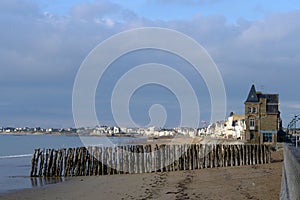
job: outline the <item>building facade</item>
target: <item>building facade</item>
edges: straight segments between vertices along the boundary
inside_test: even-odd
[[[225,122],[225,134],[226,138],[230,138],[242,140],[245,140],[245,132],[246,128],[245,121],[245,115],[241,115],[232,113]]]
[[[279,94],[264,94],[260,92],[257,92],[254,85],[252,85],[246,101],[245,102],[245,112],[246,134],[246,140],[251,143],[260,143],[258,144],[267,143],[275,143],[277,140],[277,134],[281,127],[280,111]]]

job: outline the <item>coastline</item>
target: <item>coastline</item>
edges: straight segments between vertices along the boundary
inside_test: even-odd
[[[220,168],[206,169],[190,171],[184,171],[164,173],[144,174],[118,175],[90,177],[76,177],[64,182],[37,188],[19,191],[14,192],[0,197],[10,200],[15,199],[43,199],[47,200],[54,199],[144,199],[271,199],[278,199],[280,191],[280,179],[281,163],[273,163],[264,165],[236,167]]]
[[[4,198],[8,200],[17,199],[43,199],[47,200],[54,199],[145,199],[238,199],[278,199],[280,191],[282,159],[282,151],[272,153],[272,158],[273,162],[269,164],[246,166],[219,168],[204,169],[189,171],[182,171],[157,173],[137,174],[109,175],[105,176],[79,177],[68,178],[65,182],[58,183],[35,188],[22,190],[0,195],[0,198]]]

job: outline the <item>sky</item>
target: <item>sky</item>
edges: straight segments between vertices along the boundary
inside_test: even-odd
[[[181,0],[141,0],[137,1],[115,0],[75,0],[71,1],[51,0],[1,0],[0,5],[0,94],[0,126],[26,127],[74,127],[72,111],[72,92],[76,75],[83,61],[92,49],[109,37],[120,32],[134,28],[151,27],[159,27],[171,29],[181,32],[192,38],[204,47],[219,69],[224,83],[226,94],[226,112],[244,113],[244,102],[253,82],[257,89],[267,93],[276,93],[280,94],[281,115],[285,126],[295,114],[300,114],[299,76],[300,72],[300,1],[267,1]],[[114,62],[98,85],[95,106],[100,125],[115,125],[110,108],[111,92],[118,79],[132,67],[139,64],[154,62],[162,63],[173,67],[186,77],[191,83],[199,100],[201,121],[210,121],[210,110],[211,104],[210,95],[202,77],[195,76],[195,73],[185,61],[175,56],[162,51],[147,50],[124,55]],[[156,85],[140,87],[133,95],[129,105],[132,119],[142,126],[149,125],[149,110],[152,105],[161,104],[167,114],[165,127],[176,127],[180,119],[180,103],[169,89]]]

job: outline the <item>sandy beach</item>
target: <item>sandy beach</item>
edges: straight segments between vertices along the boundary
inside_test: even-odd
[[[189,171],[169,172],[145,174],[118,175],[114,175],[91,177],[76,177],[64,182],[37,188],[18,191],[0,196],[0,199],[5,199],[9,200],[18,199],[46,200],[73,199],[140,199],[211,199],[278,199],[280,191],[282,162],[282,151],[272,153],[272,158],[273,162],[270,164],[247,166],[220,168],[205,169]]]

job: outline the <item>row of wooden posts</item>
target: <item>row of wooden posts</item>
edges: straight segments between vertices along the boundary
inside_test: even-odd
[[[32,158],[31,177],[49,177],[88,176],[97,175],[146,173],[168,171],[190,170],[206,168],[236,166],[270,163],[271,159],[271,150],[269,145],[219,145],[186,144],[178,145],[152,145],[148,145],[131,145],[108,147],[99,146],[62,149],[57,150],[53,149],[35,149]]]

